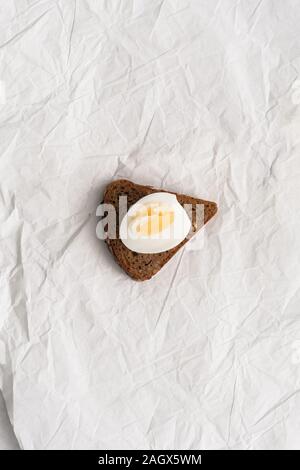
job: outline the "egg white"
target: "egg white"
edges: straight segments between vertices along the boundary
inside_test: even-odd
[[[157,192],[144,197],[132,206],[121,221],[119,233],[120,238],[127,248],[138,253],[150,254],[159,253],[172,249],[184,240],[190,231],[191,225],[190,219],[187,213],[177,200],[176,195],[163,192]],[[129,221],[132,216],[146,204],[152,203],[153,202],[157,202],[171,207],[174,212],[174,223],[158,234],[146,236],[139,238],[133,235],[132,231],[128,230]]]

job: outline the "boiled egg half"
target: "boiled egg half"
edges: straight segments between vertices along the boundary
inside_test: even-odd
[[[187,236],[191,228],[191,222],[187,213],[177,200],[176,195],[164,192],[157,192],[141,198],[138,202],[132,205],[121,221],[119,234],[122,241],[127,248],[138,253],[160,253],[172,249],[184,240]]]

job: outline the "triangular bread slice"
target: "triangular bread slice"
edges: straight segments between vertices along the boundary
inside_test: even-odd
[[[117,213],[117,239],[106,238],[106,242],[110,250],[118,263],[129,276],[135,280],[140,281],[150,280],[179,250],[189,239],[185,239],[177,246],[165,252],[154,254],[143,254],[134,252],[127,248],[119,238],[118,209],[119,196],[127,196],[128,202],[128,209],[141,198],[155,192],[167,192],[167,191],[153,188],[154,187],[136,184],[128,180],[122,179],[111,182],[106,188],[103,203],[114,205]],[[181,205],[186,204],[191,204],[193,209],[193,219],[192,221],[193,233],[195,233],[202,227],[197,227],[195,223],[194,211],[197,204],[204,204],[204,219],[201,226],[207,223],[217,212],[217,207],[216,203],[169,191],[168,192],[176,195],[178,201]]]

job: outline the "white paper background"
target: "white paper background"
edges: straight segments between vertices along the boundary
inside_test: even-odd
[[[300,3],[296,0],[164,0],[108,1],[96,0],[58,1],[3,0],[0,7],[0,74],[1,268],[0,341],[1,387],[19,445],[26,449],[138,449],[300,449],[300,275],[300,210],[299,166],[300,138]],[[157,277],[146,283],[134,283],[117,267],[103,243],[95,238],[96,208],[105,185],[117,176],[218,201],[219,214],[200,235],[204,244],[178,254]]]
[[[5,404],[1,393],[0,396],[0,450],[19,450],[19,446],[15,437],[11,424],[7,415]]]

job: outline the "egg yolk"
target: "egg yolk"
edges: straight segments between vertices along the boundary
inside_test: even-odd
[[[138,236],[150,236],[155,235],[160,233],[174,223],[174,211],[169,207],[165,207],[159,204],[152,204],[139,210],[133,217],[132,225]]]

